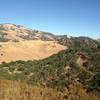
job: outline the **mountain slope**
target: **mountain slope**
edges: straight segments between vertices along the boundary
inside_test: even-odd
[[[25,61],[19,61],[8,63],[4,63],[1,65],[0,66],[0,79],[5,79],[14,80],[22,82],[26,82],[30,84],[37,85],[39,85],[55,89],[58,91],[63,91],[63,93],[66,93],[66,91],[70,91],[70,87],[71,87],[74,85],[80,87],[77,89],[81,89],[84,88],[87,93],[92,93],[97,95],[100,96],[100,65],[100,50],[96,49],[67,49],[69,50],[62,51],[57,54],[53,55],[48,58],[42,60],[36,61],[29,61],[23,62]],[[81,60],[81,63],[78,61]],[[75,95],[78,96],[78,94]]]
[[[39,31],[35,30],[33,30],[26,28],[23,26],[12,24],[0,24],[0,63],[4,61],[7,62],[21,60],[27,61],[28,60],[41,59],[51,56],[53,54],[57,53],[62,50],[66,49],[68,47],[63,46],[59,44],[55,41],[55,36],[53,34],[46,32]]]
[[[70,37],[70,38],[66,35],[62,36],[58,36],[57,40],[59,44],[65,45],[66,46],[70,48],[98,48],[100,46],[100,42],[99,42],[96,40],[92,39],[88,37],[82,37],[84,36],[78,37]]]
[[[92,39],[87,37],[81,37],[83,36],[79,37],[69,37],[66,35],[56,36],[58,35],[53,35],[52,33],[46,32],[35,30],[30,29],[23,26],[12,24],[0,24],[0,41],[3,42],[9,41],[13,41],[17,42],[15,41],[31,40],[36,40],[51,41],[59,41],[57,42],[68,47],[77,47],[75,46],[80,47],[89,47],[94,48],[98,46],[99,45],[100,45],[99,39],[97,40]]]
[[[14,41],[29,40],[41,40],[54,41],[55,40],[55,36],[52,34],[48,32],[44,32],[36,30],[34,30],[27,28],[23,26],[12,24],[0,24],[0,40],[1,42],[6,41]]]
[[[58,51],[64,50],[68,48],[88,48],[100,48],[100,44],[99,40],[95,40],[87,37],[68,37],[67,35],[61,36],[57,36],[47,32],[37,31],[39,30],[34,30],[27,28],[23,26],[12,24],[0,24],[0,63],[4,61],[7,62],[21,60],[27,61],[28,60],[37,60],[45,58],[50,56],[54,54],[60,52]]]

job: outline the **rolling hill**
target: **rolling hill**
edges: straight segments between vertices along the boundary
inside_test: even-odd
[[[32,40],[28,41],[24,41],[16,42],[12,42],[0,43],[0,63],[3,62],[8,62],[20,60],[26,61],[29,60],[34,60],[34,59],[36,60],[45,58],[51,56],[53,54],[55,54],[62,50],[66,49],[66,47],[62,45],[55,43],[57,42],[49,41],[44,41],[46,42],[39,40]]]
[[[0,63],[4,61],[7,62],[21,60],[27,61],[28,60],[34,60],[34,59],[36,60],[45,58],[51,56],[53,54],[57,53],[62,50],[66,49],[67,47],[64,46],[57,43],[54,39],[54,35],[47,33],[34,30],[29,29],[19,25],[9,24],[0,24],[0,42],[1,40],[0,45]]]
[[[12,24],[0,24],[0,100],[100,100],[100,44],[99,39],[97,40],[92,39],[88,37],[68,37],[67,35],[61,36],[53,35],[52,33],[35,30],[30,29],[23,26]]]
[[[0,41],[3,42],[10,41],[14,41],[29,40],[41,40],[54,41],[55,40],[55,36],[52,34],[48,32],[46,32],[35,30],[30,29],[23,26],[12,24],[0,24]]]

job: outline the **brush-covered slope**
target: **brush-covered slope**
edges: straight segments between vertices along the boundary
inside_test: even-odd
[[[0,78],[3,79],[15,80],[17,81],[26,82],[30,84],[37,85],[39,85],[55,89],[63,93],[66,93],[67,90],[69,94],[65,94],[68,99],[71,94],[75,97],[73,98],[82,98],[82,95],[79,95],[79,89],[85,89],[85,93],[100,96],[100,49],[88,49],[90,48],[84,49],[78,49],[72,48],[74,49],[70,49],[63,51],[59,52],[59,53],[49,57],[43,60],[36,61],[29,61],[23,62],[25,61],[19,61],[8,63],[4,63],[1,65],[0,66]],[[79,99],[82,100],[86,100],[88,96],[84,96],[85,99]],[[74,91],[74,88],[76,88],[74,95],[71,91]],[[74,86],[76,87],[72,88],[70,87]],[[77,100],[78,99],[74,99],[72,100]],[[91,99],[90,99],[88,100],[93,100]],[[69,99],[71,100],[73,99]],[[96,100],[95,98],[94,100]],[[99,100],[98,98],[97,100]],[[80,92],[81,94],[81,91]]]
[[[58,36],[57,39],[58,43],[59,43],[66,46],[70,48],[100,48],[100,43],[99,39],[97,40],[95,40],[91,38],[82,36],[78,37],[70,37],[70,38],[66,35],[62,36]]]

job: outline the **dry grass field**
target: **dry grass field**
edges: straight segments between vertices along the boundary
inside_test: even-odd
[[[41,86],[36,86],[28,85],[25,83],[16,82],[4,80],[0,80],[0,100],[100,100],[100,99],[93,94],[91,93],[86,93],[85,89],[80,88],[81,85],[77,84],[78,85],[73,84],[75,85],[70,85],[70,86],[69,90],[63,91],[65,92],[60,92],[56,90],[49,88]]]
[[[45,58],[57,53],[62,50],[66,49],[66,47],[56,43],[53,41],[47,41],[35,40],[32,40],[28,41],[24,41],[16,42],[12,42],[0,43],[0,62],[4,62],[3,61],[8,62],[20,60],[26,61],[29,60],[37,59],[36,60]]]

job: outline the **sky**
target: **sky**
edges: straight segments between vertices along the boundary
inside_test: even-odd
[[[57,35],[61,35],[76,36],[86,36],[97,39],[98,38],[100,38],[100,0],[0,0],[0,24],[5,23],[11,23],[25,26],[32,29],[36,29],[53,33]]]

